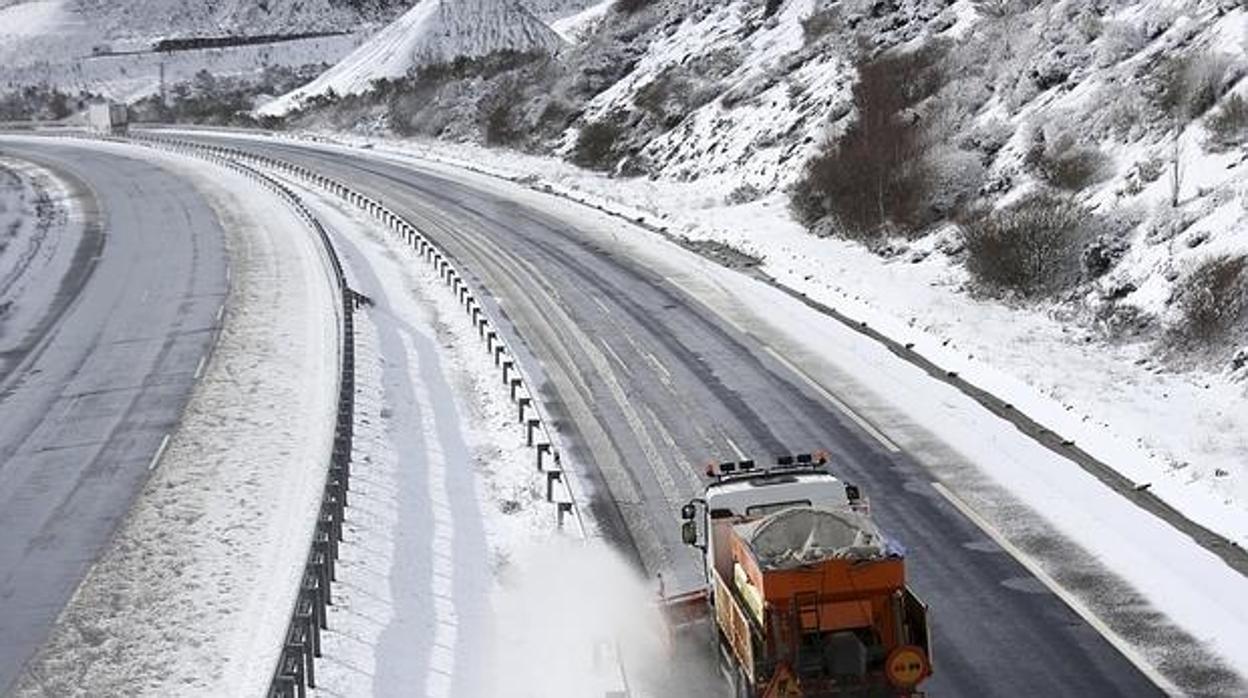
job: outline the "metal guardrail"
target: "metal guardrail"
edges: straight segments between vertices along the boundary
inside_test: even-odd
[[[554,505],[560,528],[570,516],[580,537],[587,537],[588,530],[580,509],[574,479],[563,466],[560,444],[540,401],[531,389],[532,383],[487,312],[449,254],[439,245],[402,216],[380,202],[339,181],[301,165],[232,147],[195,142],[147,134],[130,134],[132,140],[206,152],[223,159],[249,162],[313,185],[356,207],[379,222],[415,252],[442,280],[461,306],[501,375],[503,385],[517,410],[518,421],[524,433],[527,445],[535,451],[537,468],[545,477],[547,501]]]

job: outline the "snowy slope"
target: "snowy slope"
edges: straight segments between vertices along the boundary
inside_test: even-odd
[[[387,21],[411,5],[409,0],[73,0],[76,12],[97,22],[104,36],[109,38],[163,36],[287,33],[311,31],[349,31],[362,21]]]
[[[512,0],[423,0],[408,12],[313,82],[264,106],[260,113],[271,115],[285,114],[311,96],[325,94],[332,90],[339,95],[365,92],[376,79],[402,77],[421,65],[450,61],[458,57],[479,56],[501,50],[557,52],[565,43],[558,35],[528,10]]]
[[[130,101],[157,91],[163,66],[168,84],[186,81],[203,68],[219,76],[257,73],[267,66],[297,66],[333,62],[348,54],[367,36],[409,6],[409,0],[160,0],[20,0],[0,3],[0,91],[35,84],[46,84],[71,92],[82,90]],[[307,32],[348,32],[344,35],[275,44],[188,52],[100,57],[95,53],[148,50],[156,40],[173,37],[271,34],[280,35]]]

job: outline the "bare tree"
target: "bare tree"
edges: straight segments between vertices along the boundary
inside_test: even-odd
[[[1183,129],[1180,123],[1176,122],[1173,131],[1170,174],[1169,178],[1172,208],[1178,208],[1185,173],[1182,158],[1182,146],[1181,137]]]

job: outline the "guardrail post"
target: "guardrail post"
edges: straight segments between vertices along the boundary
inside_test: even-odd
[[[562,470],[551,470],[546,471],[546,480],[546,498],[547,502],[554,502],[554,486],[556,482],[562,480]]]
[[[532,397],[520,397],[517,401],[519,412],[519,421],[522,425],[525,420],[525,409],[532,404]]]
[[[516,400],[518,388],[522,385],[522,378],[513,378],[510,382],[510,399],[514,401]]]
[[[532,418],[527,421],[526,436],[526,445],[530,447],[534,446],[534,433],[536,429],[540,424],[540,419]]]
[[[544,462],[544,458],[545,454],[550,453],[552,448],[552,444],[545,442],[541,442],[536,445],[537,461],[537,466],[539,471],[543,470]]]

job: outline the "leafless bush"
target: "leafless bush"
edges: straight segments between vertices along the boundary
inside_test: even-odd
[[[829,140],[806,165],[803,173],[791,191],[791,205],[798,218],[809,226],[830,217],[839,231],[852,237],[871,237],[889,226],[914,232],[936,218],[929,203],[933,185],[923,124],[911,109],[938,89],[941,81],[939,66],[940,49],[930,47],[907,53],[887,54],[859,65],[860,79],[854,89],[854,103],[858,117],[839,140]]]
[[[1080,191],[1104,178],[1108,170],[1106,157],[1095,145],[1081,144],[1070,132],[1061,132],[1050,140],[1042,129],[1036,129],[1029,149],[1025,156],[1024,162],[1038,177],[1051,186],[1071,192]]]
[[[613,7],[615,10],[625,14],[633,14],[648,6],[654,4],[655,0],[615,0]]]
[[[973,5],[982,16],[993,18],[1005,18],[1031,10],[1039,4],[1039,0],[973,0]]]
[[[1099,42],[1097,54],[1098,65],[1105,66],[1113,65],[1134,55],[1146,46],[1149,40],[1143,26],[1137,22],[1123,21],[1114,21],[1105,23]]]
[[[753,185],[747,183],[736,187],[726,198],[725,202],[729,205],[741,205],[755,202],[763,196],[763,192]]]
[[[1068,197],[1039,192],[1003,209],[971,216],[962,223],[968,270],[979,285],[989,293],[1012,292],[1025,297],[1048,296],[1070,288],[1079,280],[1082,249],[1087,235],[1085,225],[1089,213]]]
[[[1175,119],[1190,121],[1200,117],[1213,107],[1242,71],[1229,55],[1217,53],[1205,53],[1172,58],[1162,63],[1157,71],[1160,81],[1157,97],[1159,106]]]
[[[652,80],[637,91],[633,99],[634,104],[657,119],[663,128],[673,128],[689,114],[714,99],[719,94],[721,87],[716,83],[707,83],[701,81],[681,66],[672,66],[663,70]]]
[[[1241,146],[1248,142],[1248,101],[1238,94],[1232,94],[1214,111],[1206,119],[1206,126],[1210,136],[1210,145],[1215,149],[1219,150],[1228,149]]]
[[[1242,329],[1248,318],[1248,257],[1223,255],[1207,259],[1194,268],[1176,287],[1176,297],[1178,320],[1170,329],[1171,342],[1180,348],[1196,350],[1216,348],[1216,344],[1231,337],[1236,329]]]
[[[581,129],[571,155],[571,161],[579,166],[591,169],[609,170],[617,163],[621,156],[616,147],[622,135],[622,128],[608,119],[586,123]]]
[[[831,7],[816,11],[801,20],[804,40],[807,45],[811,44],[828,34],[841,28],[842,24],[841,12],[839,7]]]

